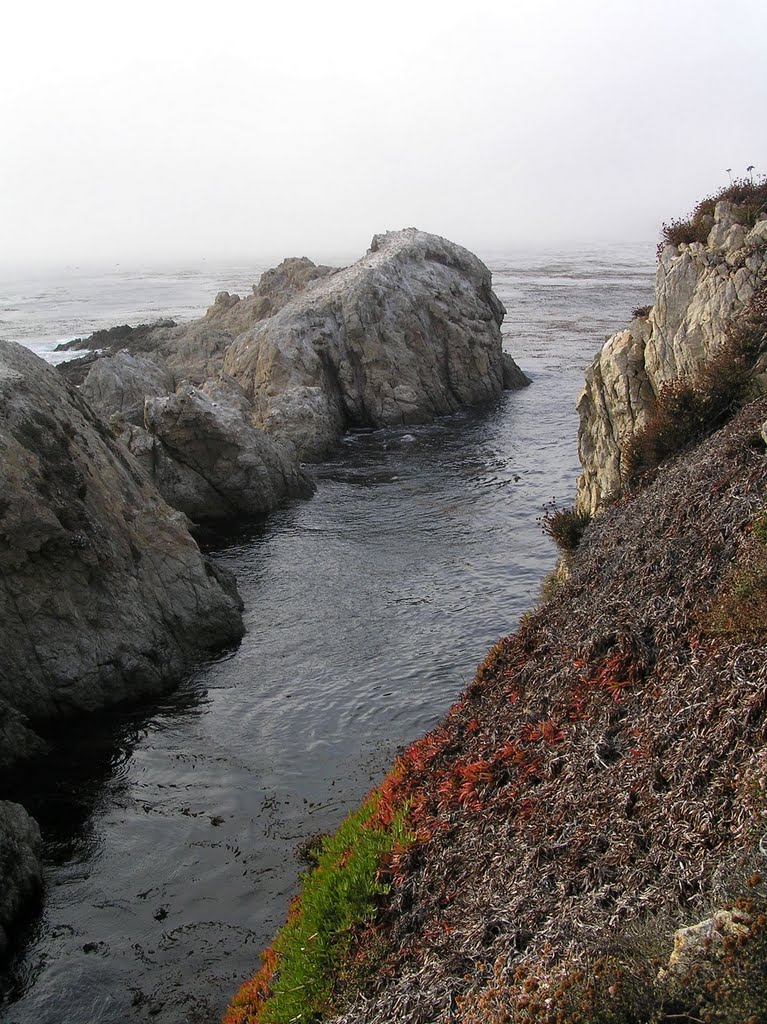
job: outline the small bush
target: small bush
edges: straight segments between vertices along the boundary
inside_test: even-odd
[[[543,532],[552,538],[563,553],[570,554],[576,551],[581,541],[584,532],[590,521],[590,513],[578,512],[574,507],[562,509],[552,505],[547,508],[540,520]]]
[[[624,483],[632,485],[671,455],[722,426],[753,396],[752,370],[760,354],[767,349],[767,288],[761,288],[729,327],[724,340],[708,362],[694,375],[674,379],[661,387],[654,414],[645,426],[634,432],[623,447],[622,468]]]
[[[739,179],[698,203],[689,217],[675,219],[662,225],[662,240],[675,246],[695,242],[706,243],[710,231],[714,223],[714,210],[718,201],[727,200],[736,205],[739,223],[747,227],[753,226],[762,212],[767,211],[767,177],[763,176],[754,182],[747,178]]]
[[[645,305],[634,308],[631,313],[631,319],[643,319],[648,317],[652,309],[652,305]]]

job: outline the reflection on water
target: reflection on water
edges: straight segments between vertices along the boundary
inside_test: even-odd
[[[316,468],[317,491],[312,500],[291,504],[258,525],[209,540],[218,559],[236,572],[246,607],[247,633],[239,647],[207,662],[162,706],[105,714],[56,736],[56,755],[12,786],[45,828],[48,887],[44,911],[7,978],[2,1020],[15,1023],[215,1020],[283,917],[299,871],[291,850],[306,835],[332,828],[379,778],[398,748],[431,728],[465,686],[485,652],[536,601],[538,582],[556,557],[536,521],[544,501],[570,499],[577,470],[575,401],[585,366],[609,330],[619,325],[651,289],[651,253],[623,251],[496,263],[496,287],[510,312],[504,329],[519,363],[535,378],[530,389],[505,395],[495,406],[444,419],[427,427],[353,433],[332,460]]]

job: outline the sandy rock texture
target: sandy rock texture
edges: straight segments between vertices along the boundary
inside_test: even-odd
[[[577,503],[582,510],[593,512],[608,498],[621,493],[621,444],[636,429],[644,425],[654,409],[656,397],[663,382],[692,372],[705,363],[722,339],[727,326],[767,278],[767,219],[762,219],[749,229],[738,223],[738,209],[725,200],[716,205],[713,224],[706,244],[666,245],[660,253],[656,277],[655,302],[648,317],[639,318],[609,338],[587,372],[585,386],[579,398],[579,451],[583,472],[578,482]]]
[[[38,825],[19,804],[0,800],[0,958],[4,956],[11,944],[11,929],[36,900],[42,889],[41,837]]]
[[[0,342],[0,665],[0,702],[15,716],[7,732],[8,746],[22,749],[27,721],[94,709],[128,698],[156,692],[175,682],[201,649],[233,641],[242,634],[240,603],[233,580],[203,557],[188,532],[184,516],[168,507],[125,449],[113,437],[79,392],[62,380],[56,370],[22,346]]]
[[[239,382],[254,405],[256,424],[271,434],[292,441],[301,460],[317,460],[329,452],[347,427],[417,423],[498,397],[506,382],[515,380],[515,367],[502,355],[500,327],[505,310],[491,289],[491,272],[471,252],[442,238],[412,228],[375,236],[366,255],[349,267],[312,284],[282,308],[241,335],[225,354],[224,371]]]

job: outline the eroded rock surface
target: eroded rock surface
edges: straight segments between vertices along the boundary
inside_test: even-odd
[[[25,720],[90,710],[128,698],[159,691],[178,679],[192,658],[204,648],[234,640],[242,634],[239,599],[232,579],[204,558],[187,530],[185,518],[166,504],[121,444],[117,443],[77,390],[64,382],[55,369],[21,346],[0,342],[0,681],[0,701],[19,715],[14,743],[24,737]]]
[[[167,397],[147,399],[144,412],[146,429],[143,436],[133,429],[127,439],[128,445],[156,481],[158,488],[169,503],[197,522],[262,514],[269,511],[286,498],[311,494],[312,485],[287,447],[251,426],[248,416],[252,404],[234,383],[211,381],[204,390],[185,385]]]
[[[311,283],[337,273],[336,268],[316,265],[304,257],[286,259],[279,266],[263,273],[252,294],[241,299],[239,295],[220,292],[204,316],[187,324],[177,324],[170,320],[163,320],[153,324],[141,324],[134,328],[125,325],[95,332],[90,337],[59,345],[58,350],[88,349],[108,353],[126,352],[135,357],[147,356],[171,371],[176,379],[200,384],[222,370],[225,351],[237,336],[261,320],[272,315],[308,287]],[[90,362],[85,356],[79,361],[87,373]],[[71,373],[64,363],[61,372],[70,377]],[[81,373],[81,379],[74,378],[72,382],[80,384],[86,373]],[[76,376],[80,367],[74,369]]]
[[[42,843],[38,825],[19,804],[0,800],[0,957],[4,956],[11,944],[12,928],[36,900],[42,890],[42,865],[41,861]]]
[[[117,413],[128,422],[141,426],[144,422],[144,399],[168,395],[176,386],[175,377],[169,369],[143,356],[133,355],[124,350],[94,362],[80,389],[96,411],[106,419]]]
[[[587,372],[586,383],[578,404],[580,417],[579,450],[583,471],[578,483],[577,505],[590,513],[622,490],[621,446],[634,430],[644,425],[655,408],[656,397],[663,382],[691,373],[705,363],[722,340],[727,326],[767,278],[767,219],[763,219],[750,229],[738,223],[738,208],[723,200],[715,208],[714,220],[706,244],[666,245],[660,254],[657,271],[655,303],[648,316],[636,319],[628,327],[609,338]]]
[[[352,266],[310,286],[268,318],[240,336],[226,352],[224,371],[239,381],[255,407],[255,423],[274,435],[291,440],[302,460],[322,459],[347,427],[416,423],[497,397],[515,372],[502,353],[500,327],[505,310],[492,291],[490,272],[475,255],[445,239],[412,229],[375,236],[368,253]]]

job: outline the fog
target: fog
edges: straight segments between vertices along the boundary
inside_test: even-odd
[[[0,92],[0,265],[13,268],[88,263],[152,264],[167,260],[264,259],[303,254],[325,260],[362,252],[376,231],[413,225],[447,236],[487,255],[527,246],[568,246],[655,239],[661,221],[686,212],[696,200],[752,166],[767,171],[766,5],[760,0],[535,0],[345,2],[211,3],[136,0],[124,5],[80,1],[31,3],[4,12]]]

